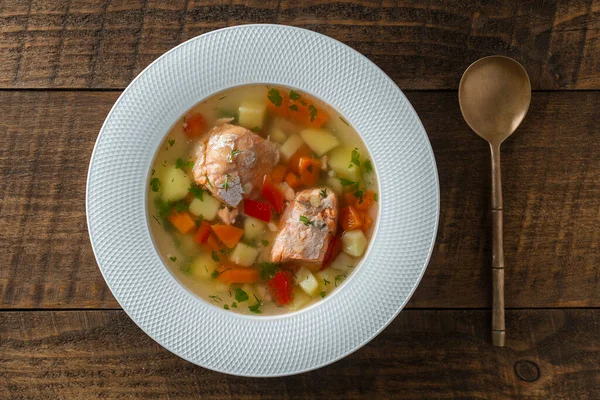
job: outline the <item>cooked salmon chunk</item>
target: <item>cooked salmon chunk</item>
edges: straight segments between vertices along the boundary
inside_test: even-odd
[[[243,127],[226,123],[212,129],[207,140],[197,146],[193,153],[195,163],[192,172],[195,180],[198,184],[203,185],[217,197],[230,206],[235,207],[241,202],[243,197],[255,197],[260,191],[263,179],[279,161],[279,153],[275,144],[262,138],[258,135]]]
[[[299,192],[282,217],[283,228],[277,236],[274,243],[271,254],[273,262],[281,263],[295,261],[316,264],[322,263],[330,241],[336,232],[338,213],[338,202],[335,193],[327,188],[313,188]]]

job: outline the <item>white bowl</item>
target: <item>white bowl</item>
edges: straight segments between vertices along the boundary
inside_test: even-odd
[[[307,30],[279,25],[246,25],[214,31],[187,41],[163,55],[137,76],[118,99],[103,125],[92,154],[87,183],[87,218],[90,237],[96,258],[104,277],[114,296],[136,324],[161,345],[186,360],[209,369],[241,376],[278,376],[299,373],[327,365],[353,352],[371,340],[388,325],[408,301],[425,271],[435,241],[439,210],[439,191],[434,157],[425,131],[417,115],[399,88],[374,64],[356,51],[333,39]],[[251,83],[265,83],[286,85],[311,93],[339,110],[357,130],[368,147],[378,176],[380,213],[370,247],[360,266],[334,294],[304,310],[276,317],[245,316],[217,309],[193,294],[180,284],[161,260],[151,240],[146,209],[147,182],[154,154],[170,127],[191,106],[210,95],[230,87]]]

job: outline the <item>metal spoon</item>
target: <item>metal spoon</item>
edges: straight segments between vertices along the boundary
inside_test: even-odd
[[[503,214],[501,179],[500,146],[518,127],[527,113],[531,98],[531,87],[529,77],[523,66],[513,59],[501,56],[491,56],[480,59],[467,68],[462,77],[459,87],[459,102],[462,115],[471,129],[490,144],[492,167],[492,197],[491,204],[493,231],[493,244],[492,261],[493,285],[492,342],[494,346],[505,346],[504,291],[503,221]]]

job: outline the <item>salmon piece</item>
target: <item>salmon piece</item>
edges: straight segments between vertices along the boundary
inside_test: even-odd
[[[279,161],[279,153],[275,144],[262,138],[258,135],[243,127],[225,123],[212,129],[207,140],[196,147],[193,152],[195,162],[192,172],[195,180],[198,184],[203,185],[215,196],[230,206],[235,207],[241,202],[243,197],[255,198],[260,192],[264,176],[269,173]]]
[[[328,188],[313,188],[299,192],[294,200],[283,213],[282,218],[283,227],[276,238],[271,253],[272,261],[277,263],[294,262],[300,262],[314,264],[321,264],[323,260],[331,239],[336,233],[338,214],[338,201],[336,195]],[[325,198],[321,194],[326,194]]]

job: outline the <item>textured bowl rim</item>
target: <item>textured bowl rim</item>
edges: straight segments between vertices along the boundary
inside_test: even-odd
[[[217,372],[246,377],[278,377],[298,374],[314,370],[331,364],[353,353],[371,341],[389,325],[403,309],[414,293],[423,276],[431,258],[435,244],[439,223],[440,199],[439,178],[432,148],[425,130],[414,109],[404,94],[391,78],[369,59],[349,46],[323,34],[297,27],[274,24],[249,24],[233,26],[215,30],[192,38],[167,51],[142,70],[130,83],[121,94],[111,109],[102,125],[91,156],[88,170],[86,188],[86,221],[94,256],[105,281],[111,292],[126,313],[142,331],[167,350],[192,363]],[[203,363],[202,360],[194,359],[164,343],[146,326],[139,322],[133,314],[134,310],[123,304],[121,296],[116,293],[107,274],[106,267],[102,266],[95,243],[90,218],[90,184],[92,176],[92,167],[97,157],[98,147],[108,124],[116,110],[121,106],[122,101],[128,94],[136,89],[136,83],[142,79],[147,72],[157,67],[160,62],[169,57],[180,49],[193,44],[210,36],[222,34],[226,32],[263,27],[270,27],[287,31],[294,31],[303,35],[316,37],[318,40],[334,42],[350,51],[355,58],[366,60],[373,72],[378,72],[386,78],[389,84],[396,88],[397,94],[414,118],[417,128],[421,133],[427,147],[427,155],[431,162],[431,172],[434,178],[435,216],[433,223],[433,230],[427,239],[428,247],[418,275],[412,284],[410,289],[400,305],[391,316],[368,336],[356,344],[335,356],[319,363],[283,372],[267,373],[256,373],[252,372],[244,373],[233,371],[229,368],[219,368]],[[361,266],[371,250],[379,229],[379,222],[370,242],[368,251],[361,262]],[[296,313],[286,314],[277,319],[284,319],[302,312],[302,310]],[[265,320],[270,317],[250,317],[254,319]],[[344,286],[352,280],[348,279],[344,282]],[[349,277],[353,278],[358,274],[354,273]],[[336,295],[343,290],[335,290]],[[236,317],[240,314],[230,313]],[[367,143],[363,136],[363,142]],[[382,205],[379,212],[381,214]]]

